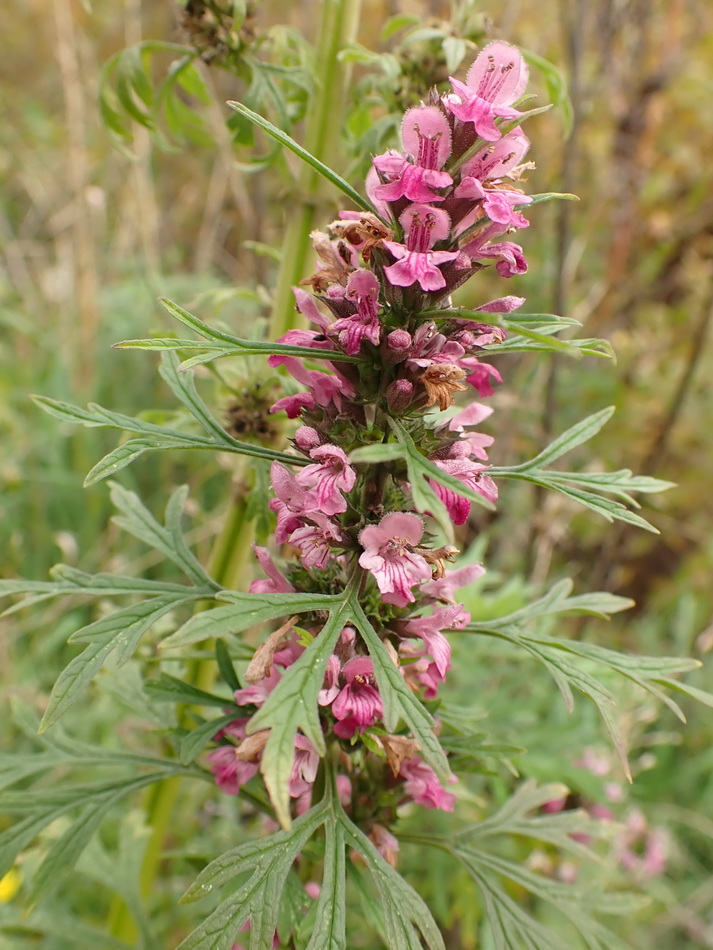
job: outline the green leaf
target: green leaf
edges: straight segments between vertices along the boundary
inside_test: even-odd
[[[211,446],[199,445],[188,445],[186,439],[177,440],[172,438],[147,437],[129,440],[120,445],[105,456],[90,470],[83,482],[83,487],[90,487],[107,477],[111,477],[134,462],[138,458],[145,453],[151,451],[161,451],[177,449],[205,449]]]
[[[446,60],[446,67],[449,74],[454,74],[460,66],[467,53],[468,47],[466,41],[458,37],[452,36],[447,36],[442,43],[442,47]]]
[[[635,605],[633,600],[604,592],[592,592],[574,596],[570,596],[573,586],[572,579],[566,578],[556,583],[546,594],[522,608],[502,617],[488,619],[486,626],[496,629],[522,623],[549,615],[564,613],[587,613],[607,619],[610,614],[629,609]]]
[[[338,595],[254,593],[254,594],[231,591],[221,591],[218,599],[228,601],[228,604],[200,612],[192,617],[172,635],[162,641],[161,649],[172,649],[188,646],[207,639],[218,638],[240,633],[262,622],[296,613],[320,610],[328,610],[340,604],[343,599]]]
[[[158,371],[176,396],[218,444],[231,444],[235,442],[221,423],[216,420],[197,391],[192,375],[187,373],[181,374],[178,368],[178,360],[175,354],[164,351],[161,355],[161,365]]]
[[[420,311],[418,316],[434,320],[473,320],[481,323],[508,326],[518,331],[522,324],[539,328],[548,327],[565,329],[574,326],[581,326],[581,322],[573,318],[550,314],[533,314],[514,312],[505,316],[499,313],[493,313],[481,310],[471,310],[463,308],[440,308],[438,309]]]
[[[117,483],[112,483],[110,487],[111,500],[120,513],[111,519],[131,534],[162,553],[174,563],[198,586],[220,591],[220,585],[210,577],[186,544],[180,526],[180,517],[188,495],[188,486],[181,486],[172,494],[166,506],[165,519],[165,527],[161,526],[143,504],[136,494],[125,489]]]
[[[182,703],[197,706],[209,706],[223,708],[234,704],[232,698],[209,693],[191,684],[162,672],[157,679],[146,681],[144,688],[146,692],[153,700],[161,702]]]
[[[346,868],[345,853],[346,843],[344,826],[330,815],[325,822],[325,844],[323,872],[320,894],[317,903],[315,915],[316,923],[306,950],[346,950],[346,921],[345,880]]]
[[[147,351],[177,351],[193,350],[208,351],[184,361],[180,365],[179,370],[184,372],[194,365],[199,365],[216,359],[234,356],[261,356],[278,355],[335,362],[361,363],[359,356],[351,356],[338,350],[328,350],[277,343],[271,344],[241,340],[241,345],[237,345],[171,338],[128,339],[113,345],[117,349],[137,349]]]
[[[631,511],[622,503],[601,497],[592,490],[616,495],[631,505],[639,507],[628,492],[635,491],[653,492],[671,487],[671,483],[650,478],[632,476],[630,471],[623,470],[612,473],[584,473],[549,471],[539,467],[559,458],[568,451],[588,440],[599,431],[612,415],[614,407],[609,407],[590,416],[570,428],[531,460],[514,466],[504,467],[493,466],[488,470],[491,477],[502,477],[525,481],[550,489],[597,512],[609,521],[619,520],[642,528],[653,533],[658,533],[657,529],[640,516]]]
[[[594,918],[590,913],[623,914],[633,913],[642,903],[636,895],[601,892],[563,883],[535,873],[489,849],[490,839],[502,836],[533,840],[575,855],[579,860],[594,858],[593,851],[571,836],[578,832],[595,838],[612,836],[611,826],[573,811],[542,815],[539,810],[548,802],[560,798],[568,792],[564,786],[551,784],[539,787],[531,780],[522,785],[498,811],[482,821],[449,835],[402,835],[401,840],[439,848],[449,854],[465,867],[478,886],[496,947],[502,950],[549,950],[554,947],[566,950],[567,945],[561,942],[555,932],[544,926],[528,910],[528,901],[513,901],[509,892],[513,885],[550,904],[573,923],[589,946],[598,950],[620,946],[613,935]]]
[[[51,581],[9,580],[0,580],[0,597],[23,594],[27,595],[25,599],[7,609],[2,615],[7,615],[32,604],[54,597],[69,594],[83,594],[109,596],[157,594],[172,594],[191,595],[195,592],[184,585],[104,573],[91,575],[69,566],[60,564],[55,566],[50,573],[56,579]],[[206,587],[200,592],[206,597],[213,596],[214,589]]]
[[[240,683],[237,677],[231,656],[223,640],[217,639],[215,646],[216,663],[221,676],[224,681],[232,690],[236,690],[240,688]]]
[[[207,865],[181,898],[180,903],[188,903],[203,899],[220,887],[245,872],[260,866],[265,857],[269,860],[273,852],[279,851],[287,845],[291,848],[293,839],[300,839],[300,848],[323,823],[328,812],[325,802],[321,802],[306,813],[295,820],[290,830],[280,830],[265,838],[250,840],[222,854]]]
[[[73,869],[79,857],[85,849],[110,809],[128,793],[122,787],[112,795],[106,795],[103,799],[85,808],[73,823],[51,847],[32,879],[29,900],[31,906],[41,903],[63,880]]]
[[[566,193],[542,193],[529,196],[531,200],[525,205],[521,205],[518,207],[524,207],[555,199],[574,201],[579,201],[580,199],[577,195]]]
[[[668,490],[677,484],[648,476],[633,476],[630,470],[620,470],[613,472],[595,472],[575,473],[551,471],[546,472],[549,482],[556,483],[573,482],[578,485],[606,492],[618,496],[630,504],[636,504],[629,492],[656,493]]]
[[[415,26],[420,23],[420,18],[416,16],[408,14],[398,14],[388,18],[383,26],[379,37],[381,43],[385,43],[392,38],[395,34],[403,29]]]
[[[384,909],[385,926],[389,950],[419,950],[423,946],[418,930],[429,950],[445,950],[443,939],[427,906],[416,892],[386,861],[367,837],[342,811],[339,817],[344,828],[350,845],[362,856],[376,884]]]
[[[25,938],[26,942],[21,946],[29,948],[37,944],[39,938],[46,937],[44,943],[47,948],[60,941],[74,950],[95,950],[100,946],[105,950],[133,950],[129,943],[107,934],[105,926],[95,927],[89,925],[79,917],[67,912],[59,902],[55,901],[27,915],[20,916],[19,909],[16,916],[7,910],[0,922],[0,933],[11,934],[11,942],[4,945],[14,950],[20,947],[18,940]]]
[[[296,820],[289,831],[280,831],[265,839],[249,842],[224,854],[206,867],[182,899],[185,903],[202,898],[224,883],[247,871],[254,871],[249,879],[214,910],[179,946],[178,950],[230,950],[240,927],[251,918],[250,950],[262,950],[271,946],[276,927],[281,894],[291,867],[309,839],[324,822],[327,812],[325,805],[320,804]]]
[[[356,463],[366,463],[375,464],[392,461],[399,459],[406,459],[406,450],[401,444],[393,442],[362,446],[353,450],[349,456],[351,462]]]
[[[120,649],[120,663],[125,663],[133,655],[143,634],[164,615],[179,606],[197,599],[197,595],[180,596],[176,595],[155,598],[120,610],[76,632],[72,639],[90,641],[84,651],[72,660],[59,675],[52,690],[47,707],[40,726],[41,733],[57,721],[79,698],[110,654],[115,650]]]
[[[363,198],[356,190],[337,174],[312,155],[287,134],[264,118],[251,110],[241,103],[234,101],[228,101],[227,105],[262,129],[281,144],[289,149],[326,179],[340,190],[359,208],[380,217],[370,203]]]
[[[90,404],[86,410],[61,401],[33,395],[33,400],[50,415],[64,422],[83,425],[87,427],[106,427],[155,436],[159,441],[151,445],[145,445],[143,452],[153,448],[163,448],[204,449],[225,451],[299,466],[309,464],[309,460],[236,440],[223,430],[221,438],[211,438],[204,436],[198,436],[145,422],[140,419],[117,413],[95,404]],[[98,476],[94,473],[92,481],[96,481]]]
[[[611,406],[595,413],[577,423],[563,433],[532,459],[515,467],[511,471],[526,471],[537,469],[556,460],[575,447],[589,440],[601,430],[615,412],[615,407]]]
[[[577,482],[577,473],[555,473],[556,478],[549,478],[552,473],[536,470],[531,472],[507,474],[501,471],[497,473],[503,477],[510,477],[520,480],[528,481],[532,483],[554,491],[573,501],[598,513],[610,522],[617,520],[633,525],[655,534],[659,533],[658,529],[653,526],[642,517],[632,512],[622,504],[599,496],[588,490],[583,490],[564,484],[565,478],[569,482]]]
[[[545,80],[548,98],[556,108],[561,110],[565,128],[565,133],[568,138],[571,133],[574,119],[572,103],[568,93],[566,79],[563,73],[549,61],[538,55],[528,50],[521,50],[523,56],[529,64],[539,70]]]
[[[593,604],[586,598],[568,598],[569,582],[563,582],[529,608],[480,626],[471,625],[464,628],[464,632],[493,636],[524,649],[541,662],[555,679],[569,709],[573,708],[572,687],[583,693],[596,705],[610,734],[625,771],[629,775],[625,741],[614,713],[614,697],[604,686],[581,666],[595,663],[616,672],[663,702],[684,722],[686,718],[678,705],[658,687],[663,686],[677,690],[713,706],[713,696],[670,679],[671,674],[687,672],[698,667],[697,660],[665,657],[629,656],[594,644],[525,633],[518,630],[517,624],[546,614],[581,610],[598,613],[602,606],[609,609],[626,609],[626,604],[607,604],[608,595],[593,595]]]
[[[302,358],[359,363],[361,358],[336,351],[268,342],[241,339],[211,327],[167,298],[159,298],[162,305],[173,317],[205,338],[219,342],[226,347],[226,355],[290,355]],[[115,345],[121,347],[135,343],[152,343],[148,341],[128,341]],[[193,346],[200,345],[197,341],[172,341],[176,343],[186,342]]]
[[[45,827],[67,812],[77,808],[91,808],[100,807],[109,799],[113,801],[156,782],[169,775],[184,771],[176,764],[173,769],[165,769],[148,774],[88,785],[65,786],[60,789],[33,789],[30,795],[25,791],[14,793],[4,793],[0,801],[0,805],[6,814],[20,814],[31,812],[27,817],[0,835],[0,877],[8,871],[21,851],[28,846]],[[73,849],[72,835],[63,842],[61,850],[67,849],[66,853],[76,859]],[[76,834],[82,834],[79,826],[73,826]]]
[[[520,328],[518,333],[509,337],[505,342],[498,344],[488,344],[484,348],[487,352],[496,354],[501,353],[526,352],[534,351],[559,353],[577,359],[587,356],[593,356],[601,358],[614,359],[614,350],[608,341],[594,338],[563,340],[555,338],[548,334],[525,330]],[[561,328],[557,327],[553,332],[559,332]]]

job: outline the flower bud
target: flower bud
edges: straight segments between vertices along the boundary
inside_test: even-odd
[[[404,329],[395,329],[386,337],[386,351],[384,355],[386,360],[390,363],[397,363],[405,359],[410,351],[412,344],[412,339],[410,334]]]
[[[414,387],[412,383],[405,379],[398,379],[389,385],[386,391],[386,397],[388,406],[391,411],[395,413],[399,413],[404,411],[408,407],[412,400],[414,391]]]
[[[316,429],[308,426],[300,426],[295,434],[294,439],[296,447],[307,454],[313,449],[323,444],[325,440]]]

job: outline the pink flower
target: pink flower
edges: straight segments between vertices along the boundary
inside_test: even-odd
[[[298,733],[295,737],[294,746],[295,750],[289,783],[289,795],[293,798],[299,798],[307,793],[311,793],[319,765],[319,757],[311,742],[304,736]]]
[[[270,473],[271,484],[276,497],[270,500],[269,508],[277,513],[275,536],[276,544],[283,544],[294,530],[301,526],[302,520],[300,516],[305,513],[307,506],[307,492],[299,483],[294,475],[286,468],[278,462],[273,462]]]
[[[258,763],[244,761],[238,758],[236,747],[231,745],[222,745],[207,754],[210,770],[214,774],[217,786],[226,794],[237,795],[241,787],[257,774],[259,767]]]
[[[235,691],[234,696],[235,702],[239,705],[249,705],[262,706],[270,694],[277,685],[281,678],[281,674],[276,665],[272,665],[269,676],[264,677],[259,683],[253,684]]]
[[[351,274],[346,288],[346,298],[356,303],[357,312],[350,316],[339,319],[331,326],[331,333],[336,332],[339,343],[348,355],[355,355],[360,351],[362,340],[365,338],[374,345],[378,345],[380,339],[381,327],[378,317],[378,305],[379,283],[375,275],[370,271],[363,269],[358,269]]]
[[[452,448],[451,457],[466,454],[486,461],[488,457],[485,449],[494,443],[494,438],[486,434],[466,431],[466,426],[476,425],[493,413],[491,408],[475,402],[450,419],[449,431],[460,434],[464,451],[463,453],[460,448],[461,443],[456,443]]]
[[[521,96],[528,80],[528,67],[517,49],[503,42],[498,41],[490,44],[482,50],[469,70],[465,84],[451,77],[453,88],[462,101],[447,100],[447,107],[461,122],[472,122],[479,136],[488,141],[497,141],[503,135],[494,122],[495,117],[516,118],[521,114],[509,106]]]
[[[471,177],[483,182],[503,178],[520,163],[529,149],[530,142],[520,127],[513,129],[494,143],[489,145],[464,164],[461,170],[462,178]]]
[[[302,487],[311,489],[304,498],[305,511],[309,512],[317,510],[327,515],[333,515],[347,510],[347,503],[342,493],[350,491],[353,487],[356,479],[356,472],[350,464],[346,453],[336,445],[326,444],[312,450],[309,454],[316,464],[306,466],[296,476],[297,483]]]
[[[294,440],[296,447],[307,454],[313,449],[318,447],[326,442],[317,430],[309,426],[303,425],[298,428],[294,436]]]
[[[330,321],[319,309],[316,304],[314,297],[300,287],[292,287],[298,310],[311,322],[318,326],[323,333],[329,329]],[[331,348],[331,344],[327,340],[325,344],[316,344],[313,339],[308,345],[314,346],[317,345],[327,349]],[[288,342],[284,336],[279,342]]]
[[[270,408],[268,412],[273,413],[281,411],[285,411],[288,417],[292,419],[297,418],[304,408],[310,410],[315,408],[316,402],[314,396],[309,393],[304,392],[285,397],[275,402]]]
[[[424,695],[427,700],[436,698],[441,684],[445,678],[439,671],[435,662],[428,659],[425,646],[420,647],[412,641],[403,641],[399,647],[399,656],[410,660],[403,668],[404,679],[412,690],[416,692],[423,687]]]
[[[434,194],[434,189],[443,189],[452,184],[452,177],[445,172],[440,171],[451,152],[451,133],[447,118],[438,107],[422,105],[407,111],[402,122],[402,140],[404,147],[414,158],[413,164],[397,153],[391,151],[374,159],[374,166],[388,182],[374,187],[374,196],[383,201],[393,202],[403,198],[417,202],[434,202],[443,200],[442,196]]]
[[[389,205],[376,196],[376,190],[381,184],[376,168],[372,165],[367,173],[365,181],[365,189],[367,196],[378,214],[387,221],[389,217]]]
[[[412,350],[407,363],[410,367],[426,368],[434,363],[457,363],[465,354],[464,348],[457,342],[450,339],[438,331],[432,321],[420,325],[413,337]]]
[[[252,581],[249,588],[249,593],[281,593],[294,592],[295,589],[287,580],[274,564],[270,555],[266,548],[253,544],[253,548],[257,556],[260,565],[268,576],[268,579],[257,579]]]
[[[479,463],[464,459],[447,459],[443,460],[435,459],[434,464],[444,471],[456,477],[466,485],[491,502],[496,502],[498,495],[497,487],[491,478],[483,473],[486,467]],[[459,525],[464,524],[467,519],[471,506],[471,502],[453,490],[429,478],[429,482],[438,496],[443,501],[454,524]]]
[[[398,217],[406,235],[406,245],[391,241],[382,241],[383,245],[397,258],[397,262],[384,268],[384,272],[391,285],[408,287],[417,281],[423,291],[437,290],[446,286],[446,281],[437,265],[454,260],[459,256],[459,252],[436,251],[430,250],[436,242],[447,238],[450,232],[450,219],[444,211],[425,204],[412,204]]]
[[[482,209],[491,221],[505,228],[524,228],[529,227],[529,221],[516,210],[517,207],[531,203],[532,199],[518,191],[506,191],[502,189],[488,189],[483,187],[476,178],[463,178],[455,193],[455,197],[471,199],[475,201],[482,201]]]
[[[410,588],[419,583],[431,578],[431,569],[425,559],[412,549],[420,542],[423,532],[423,523],[418,516],[405,512],[394,512],[385,516],[378,525],[367,526],[360,534],[359,540],[364,550],[359,559],[359,564],[373,574],[385,602],[401,607],[415,600]]]
[[[397,379],[388,386],[386,392],[386,398],[389,408],[392,413],[397,414],[405,411],[413,400],[414,390],[414,385],[409,380],[403,379]]]
[[[443,577],[424,583],[421,587],[422,592],[433,599],[448,603],[455,603],[455,590],[469,585],[482,576],[486,572],[481,564],[471,564],[452,571],[446,571]]]
[[[481,397],[486,397],[492,395],[494,391],[490,382],[490,378],[494,379],[498,382],[502,382],[502,378],[499,372],[490,364],[482,362],[475,357],[467,357],[461,361],[461,366],[469,372],[466,381],[476,389]]]
[[[333,374],[315,370],[308,370],[298,357],[273,355],[268,358],[269,365],[273,367],[284,365],[294,378],[308,387],[310,399],[306,401],[304,405],[311,406],[318,405],[326,408],[333,405],[339,410],[343,404],[343,397],[350,399],[356,395],[355,391],[350,383],[330,363],[326,364],[335,370]],[[277,407],[286,408],[285,399],[279,401],[270,409],[277,412]],[[298,396],[286,398],[295,401]],[[301,394],[300,398],[304,398],[305,394]]]
[[[374,158],[374,164],[381,175],[391,180],[375,187],[373,194],[382,201],[393,202],[403,198],[418,202],[439,202],[445,198],[434,193],[434,189],[443,189],[452,184],[452,177],[446,173],[412,164],[406,159],[393,152],[389,152]]]
[[[341,672],[347,683],[332,703],[331,710],[338,721],[334,727],[334,733],[343,738],[351,738],[355,733],[371,726],[383,716],[383,708],[380,696],[376,687],[372,660],[367,657],[357,656],[347,662]]]
[[[512,242],[488,243],[492,237],[503,233],[503,226],[497,223],[490,227],[486,228],[475,240],[465,245],[463,250],[474,261],[486,259],[496,259],[496,272],[503,277],[510,277],[526,273],[528,266],[523,254],[522,247]]]
[[[336,778],[337,795],[341,805],[345,808],[350,808],[352,803],[352,784],[347,775],[339,774]]]
[[[455,795],[446,791],[441,785],[432,769],[418,757],[413,757],[404,761],[401,766],[400,775],[405,781],[404,790],[416,803],[431,809],[440,809],[449,812],[453,810],[456,799]]]
[[[426,648],[426,652],[430,655],[441,677],[445,679],[445,674],[450,668],[450,645],[441,632],[446,629],[461,629],[470,622],[470,614],[464,609],[462,604],[454,604],[434,609],[431,615],[427,617],[418,617],[405,622],[403,629],[408,637],[416,637],[423,640]]]
[[[323,683],[323,688],[319,691],[318,698],[318,704],[321,706],[326,706],[330,704],[340,692],[339,679],[341,668],[341,664],[339,659],[335,654],[331,654],[327,662]]]
[[[311,511],[307,517],[309,521],[304,521],[301,526],[292,532],[289,537],[289,543],[300,551],[303,565],[308,569],[315,568],[322,570],[326,567],[330,554],[332,544],[343,540],[339,527],[329,520],[327,516],[318,511]]]
[[[310,881],[305,883],[305,890],[309,897],[315,900],[319,898],[321,891],[321,886],[318,882]]]
[[[273,663],[278,665],[286,669],[292,665],[302,654],[305,648],[299,643],[299,639],[297,633],[293,633],[286,645],[274,652],[273,657]]]

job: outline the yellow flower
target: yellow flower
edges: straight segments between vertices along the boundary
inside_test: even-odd
[[[19,870],[13,868],[0,879],[0,903],[10,902],[16,895],[20,888],[22,879]]]

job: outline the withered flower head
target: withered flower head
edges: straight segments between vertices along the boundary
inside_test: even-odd
[[[437,403],[442,411],[454,403],[453,393],[466,391],[468,387],[463,381],[466,375],[465,370],[455,364],[447,363],[431,363],[419,377],[419,381],[424,385],[427,393],[427,407]]]
[[[321,268],[314,274],[299,282],[303,285],[310,285],[316,293],[325,293],[329,287],[336,283],[346,287],[349,275],[356,268],[348,261],[349,255],[344,253],[339,244],[335,244],[325,232],[314,230],[310,235],[316,253],[322,264]]]
[[[331,231],[336,235],[343,238],[353,246],[358,247],[365,262],[370,260],[372,250],[384,240],[391,240],[393,236],[393,231],[381,222],[377,216],[369,212],[363,212],[357,220],[336,220],[329,226]]]

